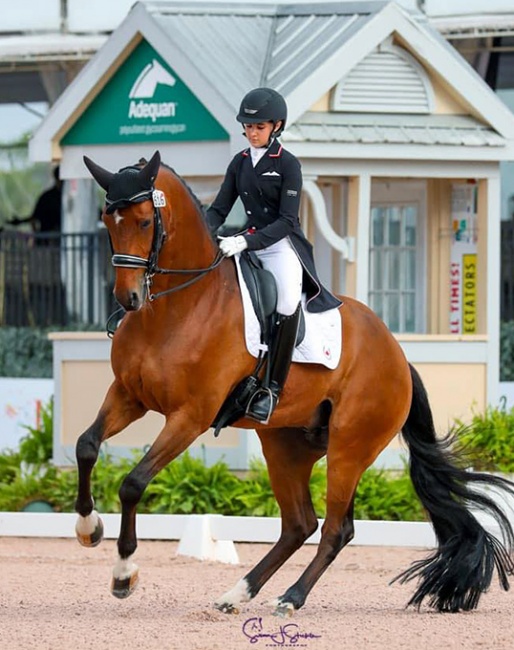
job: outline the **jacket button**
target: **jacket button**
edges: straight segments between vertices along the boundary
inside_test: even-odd
[[[264,207],[263,211],[264,213],[268,213],[268,208],[266,207]]]
[[[250,210],[247,210],[247,214],[250,215],[252,214]]]
[[[246,192],[243,192],[244,196],[248,196],[248,192],[244,191]]]

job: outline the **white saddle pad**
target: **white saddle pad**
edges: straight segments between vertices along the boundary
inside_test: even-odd
[[[335,308],[321,313],[312,313],[305,310],[305,297],[302,295],[302,307],[305,318],[305,336],[302,342],[294,349],[293,362],[321,364],[330,369],[335,369],[339,364],[342,348],[342,339],[341,316],[339,309]],[[238,254],[235,259],[239,282],[243,301],[245,336],[247,348],[250,354],[257,358],[262,347],[260,325],[252,304],[249,292],[241,271]]]

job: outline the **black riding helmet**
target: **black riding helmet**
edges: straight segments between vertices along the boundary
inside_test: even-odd
[[[276,123],[282,120],[282,125],[278,131],[273,134],[276,137],[280,135],[285,127],[287,116],[287,106],[283,97],[276,91],[270,88],[263,87],[255,89],[246,94],[242,100],[236,120],[243,124],[255,124],[263,122],[271,122]]]

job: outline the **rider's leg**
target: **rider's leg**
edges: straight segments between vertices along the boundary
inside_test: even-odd
[[[302,284],[303,268],[287,237],[264,250],[256,252],[265,268],[272,272],[276,280],[278,297],[276,318],[271,334],[271,340],[268,358],[268,366],[263,385],[252,398],[247,409],[247,416],[262,423],[267,423],[278,401],[279,396],[286,381],[295,345],[300,317],[300,304]]]

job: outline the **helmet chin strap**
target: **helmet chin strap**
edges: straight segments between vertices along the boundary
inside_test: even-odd
[[[273,133],[270,136],[270,137],[267,144],[262,148],[266,149],[269,148],[275,139],[275,137]]]
[[[277,132],[280,131],[281,126],[277,128],[277,126],[278,122],[274,122],[273,125],[273,129],[270,135],[269,141],[268,142],[266,146],[266,148],[270,147],[274,140],[278,137]]]

